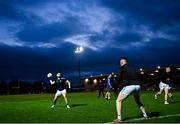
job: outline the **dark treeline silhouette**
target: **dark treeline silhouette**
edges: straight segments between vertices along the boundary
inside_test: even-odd
[[[47,93],[54,92],[54,86],[51,86],[49,83],[41,81],[30,82],[26,81],[13,80],[7,81],[1,80],[0,83],[0,95],[4,95],[17,94],[27,94],[42,93]]]
[[[56,92],[56,84],[52,85],[48,82],[42,81],[33,81],[33,82],[17,80],[12,80],[8,81],[0,80],[0,95],[4,95],[21,94],[37,94],[48,93],[52,93]],[[84,91],[84,88],[77,86],[73,86],[72,85],[73,89],[68,89],[67,87],[68,92],[79,92]]]

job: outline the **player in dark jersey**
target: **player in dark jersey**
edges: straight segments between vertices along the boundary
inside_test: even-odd
[[[98,97],[102,96],[101,95],[102,93],[104,99],[104,84],[101,79],[99,79],[98,88],[99,94],[98,92]]]
[[[54,108],[57,100],[60,95],[63,95],[66,105],[67,108],[71,108],[70,107],[68,104],[67,94],[66,89],[66,85],[68,85],[68,88],[71,88],[71,84],[70,81],[69,81],[66,79],[61,77],[61,73],[57,73],[56,77],[58,78],[54,81],[50,79],[51,86],[52,85],[56,83],[57,85],[57,91],[54,97],[53,102],[53,106],[52,104],[51,108]]]
[[[171,99],[172,97],[172,93],[170,92],[171,86],[170,84],[172,83],[171,69],[168,65],[166,68],[166,72],[162,74],[160,78],[162,78],[160,80],[159,87],[160,91],[155,94],[155,100],[157,100],[157,96],[161,94],[163,91],[164,89],[165,95],[164,100],[164,104],[168,104],[170,103],[166,100],[168,100],[168,95]]]
[[[122,117],[121,113],[122,109],[122,102],[131,94],[135,95],[134,96],[135,101],[139,107],[142,113],[143,113],[143,117],[146,118],[147,118],[147,115],[145,111],[144,105],[141,103],[140,98],[140,85],[139,85],[136,77],[136,73],[134,69],[130,66],[129,67],[127,58],[121,58],[120,60],[120,64],[121,68],[119,76],[119,80],[123,81],[122,82],[121,86],[124,88],[120,91],[120,92],[116,101],[117,117],[117,118],[112,121],[116,122],[120,122],[122,121]]]

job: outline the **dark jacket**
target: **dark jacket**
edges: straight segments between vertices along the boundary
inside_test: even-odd
[[[102,81],[103,80],[99,80],[98,87],[99,90],[103,90],[104,89],[104,85]]]
[[[136,73],[135,69],[130,66],[127,64],[125,64],[125,65],[121,67],[119,75],[119,81],[123,83],[122,84],[123,86],[134,85],[139,85],[138,81],[136,77]]]
[[[165,72],[167,73],[163,73],[160,78],[160,80],[164,83],[168,84],[172,82],[172,77],[170,71],[169,73]]]

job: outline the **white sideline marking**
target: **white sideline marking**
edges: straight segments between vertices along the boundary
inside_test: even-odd
[[[130,122],[134,121],[143,120],[155,119],[159,118],[157,119],[163,118],[172,117],[176,117],[180,116],[180,114],[175,114],[171,115],[167,115],[155,117],[152,117],[147,119],[141,118],[139,118],[131,119],[123,122]]]
[[[142,118],[129,119],[129,120],[122,121],[122,123],[125,122],[130,122],[142,120],[146,120],[155,119],[160,118],[158,119],[163,118],[172,117],[176,117],[180,116],[180,114],[174,114],[172,115],[167,115],[155,117],[153,117],[146,119],[142,117]],[[114,122],[108,122],[105,124],[112,123],[116,123]]]

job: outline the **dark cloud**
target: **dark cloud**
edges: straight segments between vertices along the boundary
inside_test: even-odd
[[[19,39],[20,40],[28,42],[39,42],[48,41],[58,37],[61,38],[58,40],[61,40],[66,37],[71,35],[79,33],[83,31],[83,25],[81,23],[80,24],[76,18],[70,17],[72,18],[67,18],[61,23],[55,23],[44,25],[34,25],[28,24],[24,25],[23,29],[18,32],[17,35],[17,36]]]
[[[122,14],[121,13],[129,18],[128,22],[131,21],[135,21],[143,24],[147,24],[154,27],[155,28],[160,28],[162,25],[162,27],[171,26],[175,24],[173,23],[179,23],[180,19],[179,10],[180,12],[180,1],[176,0],[163,0],[165,1],[159,0],[145,0],[147,1],[141,0],[136,0],[132,2],[131,0],[110,0],[106,0],[102,3],[106,6],[111,7],[109,8],[116,10],[114,11],[120,14]]]
[[[142,40],[142,38],[144,37],[139,34],[135,32],[126,32],[122,34],[116,36],[114,40],[123,44],[134,43],[134,42],[138,42]]]
[[[2,0],[0,3],[0,24],[2,27],[0,30],[0,58],[4,58],[0,61],[0,68],[1,79],[15,79],[38,80],[44,79],[48,72],[56,73],[60,71],[67,76],[76,81],[78,68],[78,55],[74,53],[74,51],[78,45],[83,45],[85,48],[84,52],[80,54],[82,76],[87,76],[104,73],[117,72],[119,68],[119,57],[124,56],[128,57],[130,64],[137,68],[142,67],[149,67],[161,65],[179,64],[180,52],[179,42],[180,38],[179,34],[180,30],[180,2],[177,0],[137,0],[133,1],[129,0],[106,0],[100,1],[92,0],[79,0],[75,2],[71,0],[52,0],[54,1],[46,0]]]
[[[6,0],[8,1],[4,0],[1,0],[0,3],[0,18],[2,19],[17,20],[17,21],[23,19],[24,17],[25,16],[21,15],[21,11],[20,13],[17,8],[10,4],[10,1]]]
[[[0,62],[0,66],[1,70],[0,71],[1,75],[1,79],[12,79],[16,77],[30,79],[44,79],[44,76],[49,72],[57,72],[61,71],[65,73],[69,70],[74,70],[77,69],[71,65],[75,65],[75,60],[77,60],[73,57],[73,53],[67,52],[70,51],[63,48],[54,49],[50,49],[47,51],[43,49],[25,48],[18,47],[18,50],[17,48],[7,47],[1,47],[0,52],[0,57],[4,59]],[[69,49],[73,50],[74,46],[70,45],[67,44],[63,46],[70,48]]]

